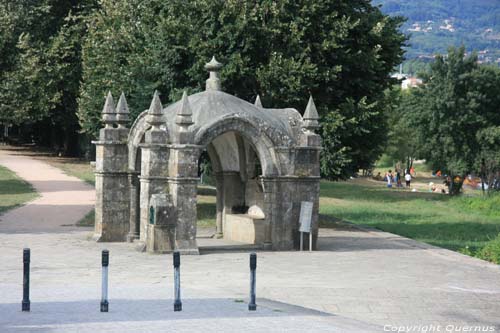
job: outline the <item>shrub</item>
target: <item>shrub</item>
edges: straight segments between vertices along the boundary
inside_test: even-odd
[[[500,264],[500,233],[496,238],[487,243],[481,250],[478,254],[477,257],[497,264]]]

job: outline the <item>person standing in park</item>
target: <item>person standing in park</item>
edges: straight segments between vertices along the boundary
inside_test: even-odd
[[[387,186],[388,188],[392,188],[392,184],[393,180],[392,170],[388,170],[388,173],[386,174]]]
[[[406,184],[406,188],[410,188],[411,186],[411,181],[412,177],[409,172],[407,174],[406,172],[405,178]]]
[[[397,185],[395,185],[399,188],[403,187],[402,186],[401,174],[400,170],[396,170],[396,181]]]

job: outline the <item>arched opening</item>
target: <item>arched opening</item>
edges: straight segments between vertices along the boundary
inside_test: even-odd
[[[251,140],[237,131],[226,131],[213,138],[206,146],[199,159],[199,174],[201,181],[198,187],[197,204],[197,241],[199,247],[211,246],[249,245],[262,246],[270,237],[269,221],[266,217],[264,206],[264,193],[261,180],[262,174],[262,165],[256,148]]]

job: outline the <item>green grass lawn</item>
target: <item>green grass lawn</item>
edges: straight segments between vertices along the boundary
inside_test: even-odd
[[[446,195],[424,192],[412,192],[405,190],[387,189],[384,183],[364,179],[345,182],[322,182],[320,204],[321,226],[327,227],[332,225],[331,220],[338,219],[372,227],[438,246],[474,255],[480,255],[481,250],[492,240],[500,233],[500,208],[500,197],[496,196],[487,200],[480,197],[467,197],[451,198]]]
[[[50,160],[52,159],[45,160],[50,164],[62,170],[67,174],[78,178],[95,187],[95,177],[94,173],[93,168],[88,161],[66,158],[58,158]]]
[[[38,195],[32,187],[32,186],[21,179],[14,173],[8,169],[0,166],[0,214],[6,211],[21,205],[37,197]]]

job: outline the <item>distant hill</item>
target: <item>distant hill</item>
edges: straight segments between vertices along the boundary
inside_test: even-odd
[[[448,46],[459,46],[463,43],[468,51],[477,51],[481,62],[500,64],[500,0],[372,0],[373,4],[380,5],[383,12],[392,16],[397,15],[409,18],[402,29],[411,36],[406,56],[407,60],[416,59],[432,59],[433,54],[446,53]]]

